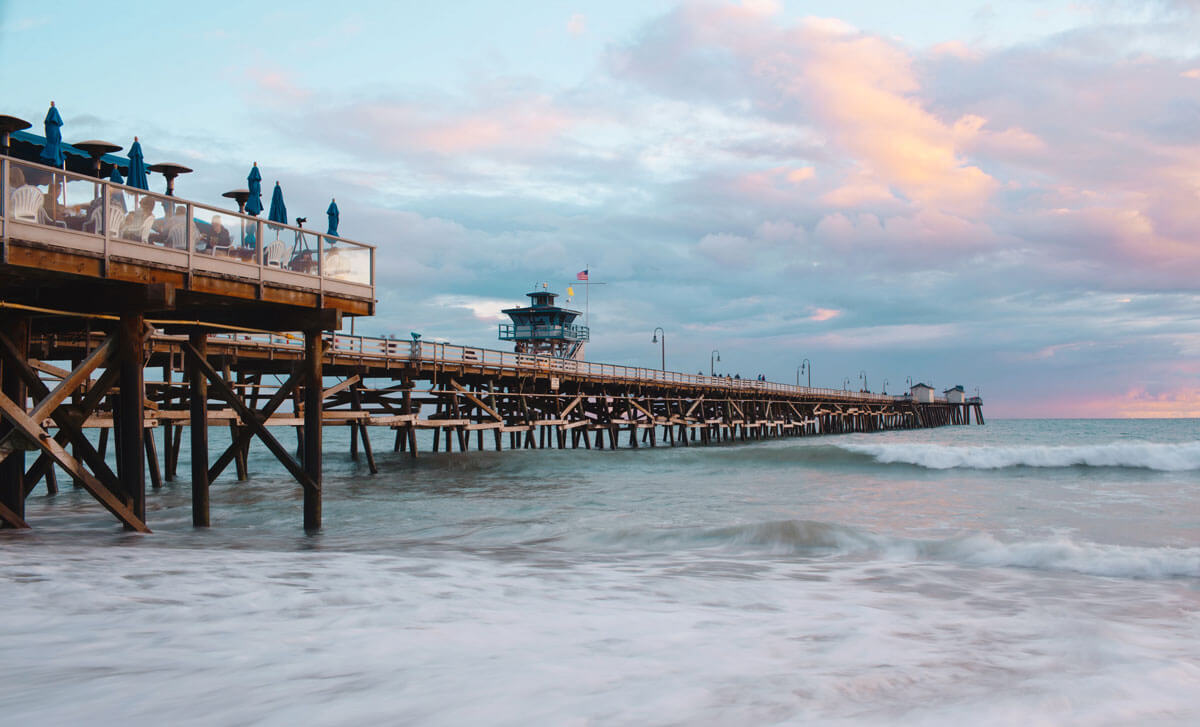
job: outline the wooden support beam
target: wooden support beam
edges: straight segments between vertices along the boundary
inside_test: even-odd
[[[305,406],[304,417],[305,442],[303,472],[308,481],[304,489],[304,529],[308,532],[320,530],[322,522],[322,419],[323,384],[322,377],[323,352],[322,330],[318,328],[311,328],[304,331]]]
[[[24,438],[16,424],[0,420],[0,433],[7,448],[6,456],[0,465],[0,522],[9,527],[18,528],[28,527],[24,520],[25,510],[25,456],[26,442],[17,440]],[[17,372],[21,364],[27,366],[29,342],[29,320],[27,316],[5,316],[0,319],[0,329],[13,350],[7,352],[7,359],[0,366],[0,392],[24,413],[27,396],[27,383]]]
[[[208,391],[208,378],[203,370],[207,365],[207,332],[201,329],[193,329],[189,335],[189,342],[184,350],[188,358],[186,368],[190,386],[189,398],[190,418],[191,479],[193,527],[210,527],[210,511],[208,464],[208,420],[207,413]]]
[[[119,432],[118,475],[131,501],[131,508],[138,519],[145,521],[146,472],[143,456],[145,447],[144,372],[143,315],[139,313],[124,313],[119,320],[117,364],[119,372],[119,392],[116,424]]]

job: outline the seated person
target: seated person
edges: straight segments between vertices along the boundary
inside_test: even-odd
[[[62,181],[60,176],[52,173],[48,185],[48,189],[43,198],[43,206],[46,217],[50,222],[59,226],[66,227],[65,219],[69,210],[58,200],[62,194]]]
[[[224,227],[220,215],[213,215],[209,232],[205,235],[205,239],[207,246],[206,252],[212,254],[216,248],[221,248],[227,251],[231,244],[231,237],[228,229]]]
[[[149,221],[154,219],[154,209],[155,201],[153,197],[143,196],[138,203],[138,208],[127,215],[121,227],[120,236],[125,239],[141,242],[149,242],[148,238],[144,235],[144,231]]]

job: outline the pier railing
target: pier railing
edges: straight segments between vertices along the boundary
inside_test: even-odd
[[[655,369],[524,354],[421,340],[413,341],[397,339],[331,334],[326,337],[327,353],[355,357],[376,363],[392,361],[401,364],[468,366],[494,370],[506,370],[554,376],[558,374],[629,383],[671,384],[703,387],[726,391],[776,394],[787,397],[831,398],[876,403],[904,402],[909,397],[834,389],[798,386],[772,382],[693,374]],[[237,334],[212,335],[212,341],[240,346],[303,351],[303,339],[299,335],[253,334]]]
[[[0,158],[0,225],[4,242],[15,239],[83,252],[107,261],[114,258],[367,299],[374,298],[375,246],[177,198],[11,158]]]

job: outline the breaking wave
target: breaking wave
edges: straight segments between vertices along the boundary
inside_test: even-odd
[[[608,535],[609,544],[623,548],[662,549],[716,548],[736,552],[761,552],[812,557],[842,556],[903,561],[938,561],[978,567],[1009,567],[1120,578],[1145,579],[1189,577],[1200,578],[1200,547],[1136,547],[1073,541],[1064,537],[1042,540],[1004,542],[988,534],[977,534],[940,540],[925,540],[888,536],[839,524],[800,520],[786,520],[713,528],[624,531]]]
[[[1091,467],[1120,467],[1167,471],[1186,471],[1200,469],[1200,441],[1176,443],[1122,442],[1088,445],[1040,446],[1032,445],[1008,446],[953,446],[937,444],[837,444],[839,448],[849,452],[866,455],[881,463],[903,463],[931,469],[997,469],[1011,467],[1059,468],[1080,466]]]

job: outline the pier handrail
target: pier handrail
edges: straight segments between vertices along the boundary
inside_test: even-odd
[[[265,280],[324,292],[328,290],[374,298],[376,246],[292,225],[272,222],[251,215],[174,196],[169,196],[24,160],[0,156],[0,236],[6,244],[24,230],[39,228],[36,240],[94,255],[108,261],[111,256],[249,279],[258,282]],[[118,198],[134,201],[125,214],[100,214],[83,221],[82,227],[94,226],[92,230],[71,228],[64,222],[39,212],[33,219],[17,216],[13,207],[13,170],[19,170],[28,187],[47,187],[43,195],[56,189],[51,206],[61,204],[63,208],[98,205],[100,210],[109,210]],[[172,238],[160,230],[161,242],[148,242],[150,224],[141,239],[128,235],[128,229],[113,229],[113,220],[132,217],[145,197],[167,210],[183,205],[186,221]],[[217,248],[197,249],[201,239],[214,237],[199,233],[197,212],[221,216],[232,243],[244,257],[217,255]],[[263,255],[268,233],[299,249],[289,265],[270,265]],[[168,228],[174,214],[150,218]]]
[[[379,338],[336,333],[326,335],[327,354],[357,357],[375,362],[392,360],[401,363],[423,363],[477,366],[490,369],[506,369],[551,376],[558,374],[596,378],[606,378],[633,383],[652,383],[713,388],[734,392],[754,392],[779,395],[792,398],[807,397],[831,398],[868,403],[892,403],[904,401],[910,397],[803,386],[748,379],[735,379],[597,362],[580,361],[423,340],[407,341],[391,338]],[[254,334],[235,333],[212,335],[213,340],[247,346],[264,346],[303,350],[303,338],[298,334]],[[937,403],[945,403],[945,399],[938,398]]]

